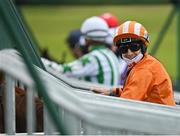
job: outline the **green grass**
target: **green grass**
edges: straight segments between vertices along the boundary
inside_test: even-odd
[[[150,35],[151,44],[149,47],[149,52],[158,35],[160,30],[172,8],[172,5],[167,5],[149,6],[144,6],[25,6],[21,7],[24,16],[40,47],[43,48],[47,47],[49,50],[52,56],[59,60],[63,57],[62,54],[65,53],[67,54],[66,58],[66,62],[69,62],[73,60],[73,58],[67,46],[65,41],[66,37],[71,30],[75,29],[80,27],[83,20],[90,16],[99,15],[105,12],[111,12],[119,18],[119,22],[121,23],[127,20],[135,20],[143,24],[147,29]],[[177,71],[177,67],[176,65],[177,61],[176,54],[177,56],[176,48],[177,50],[176,44],[177,45],[176,19],[175,18],[161,44],[156,56],[163,64],[166,68],[172,79],[176,79]]]

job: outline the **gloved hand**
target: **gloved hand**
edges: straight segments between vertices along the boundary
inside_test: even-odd
[[[51,73],[56,73],[54,72],[59,73],[63,73],[63,69],[64,70],[62,65],[55,62],[49,60],[45,58],[41,58],[42,61],[47,71]]]
[[[101,87],[94,87],[90,89],[92,92],[101,94],[106,95],[110,95],[110,89]]]

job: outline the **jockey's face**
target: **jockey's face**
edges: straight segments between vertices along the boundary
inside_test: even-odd
[[[130,44],[125,44],[120,46],[120,48],[119,48],[121,52],[123,57],[130,59],[130,60],[137,56],[141,51],[141,45],[137,43],[128,43]]]
[[[122,53],[122,56],[126,58],[131,60],[132,59],[138,55],[141,51],[141,49],[140,49],[137,51],[131,51],[129,48],[128,51],[126,53]]]

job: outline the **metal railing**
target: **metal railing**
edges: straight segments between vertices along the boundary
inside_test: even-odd
[[[35,66],[37,72],[44,84],[48,92],[50,98],[56,105],[59,119],[61,119],[63,126],[68,129],[68,134],[83,134],[81,135],[90,134],[153,134],[180,134],[180,128],[179,130],[180,122],[180,110],[179,106],[175,107],[138,101],[137,101],[100,95],[82,91],[77,89],[74,89],[59,80],[45,71]],[[0,61],[1,63],[4,58],[6,62],[0,64],[0,70],[6,73],[11,77],[8,83],[10,89],[9,90],[13,91],[13,83],[11,79],[17,79],[22,81],[30,87],[34,86],[33,82],[30,77],[23,62],[17,55],[11,52],[6,55],[2,55],[2,51],[0,51]],[[11,130],[7,131],[6,130],[7,134],[15,134],[14,125],[9,122]],[[16,70],[9,67],[15,65],[21,72],[21,77]],[[55,134],[60,133],[53,129],[48,132],[48,134]],[[30,127],[28,127],[29,133],[33,133],[33,129]],[[46,125],[48,126],[49,121],[45,121]],[[30,126],[33,126],[32,123],[30,123]],[[11,97],[11,101],[14,99]],[[11,117],[14,117],[13,113]],[[9,112],[11,110],[6,110]],[[13,56],[10,55],[13,54]]]
[[[62,108],[64,109],[64,114],[63,118],[67,119],[62,123],[67,125],[71,134],[109,134],[107,133],[115,134],[125,134],[123,133],[130,134],[171,134],[180,133],[175,129],[178,129],[178,125],[180,122],[176,122],[179,117],[177,117],[180,111],[180,107],[174,107],[157,104],[148,103],[130,100],[126,100],[121,98],[117,98],[105,96],[84,92],[79,91],[79,92],[60,82],[57,79],[38,69],[39,73],[41,73],[44,82],[49,84],[53,84],[53,88],[49,85],[47,86],[48,90],[52,90],[49,94],[52,99]],[[167,123],[171,124],[173,126],[167,126]],[[136,123],[142,127],[137,127]],[[171,120],[167,121],[167,118]],[[73,119],[75,121],[72,123]]]
[[[6,134],[10,135],[14,135],[16,133],[15,126],[15,83],[18,79],[19,80],[24,84],[26,85],[28,89],[27,90],[28,95],[27,96],[27,104],[29,108],[27,110],[27,123],[28,121],[27,129],[28,134],[32,134],[34,131],[34,125],[35,127],[34,118],[34,114],[33,97],[34,83],[30,76],[28,72],[21,61],[23,61],[14,53],[17,53],[13,50],[3,50],[5,51],[0,51],[0,71],[5,72],[6,87],[5,88],[5,98],[6,102],[5,111],[4,116],[5,114],[5,130]],[[11,61],[13,57],[17,57],[13,60],[15,61]]]

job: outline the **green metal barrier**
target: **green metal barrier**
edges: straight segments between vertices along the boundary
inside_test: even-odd
[[[8,32],[7,31],[5,22],[1,19],[0,20],[0,31],[1,29],[0,38],[0,49],[7,48],[14,48],[15,47],[15,43],[12,43],[12,38],[8,36]]]
[[[1,39],[1,41],[3,41],[0,46],[0,49],[7,48],[16,48],[19,46],[15,39],[12,39],[14,38],[8,35],[16,35],[16,36],[20,41],[21,39],[21,44],[22,42],[24,47],[25,45],[25,49],[31,57],[33,63],[38,66],[44,69],[44,67],[40,59],[40,57],[35,46],[32,41],[28,34],[16,9],[14,6],[14,5],[8,7],[4,6],[3,2],[0,3],[0,4],[2,12],[0,13],[2,17],[5,16],[7,20],[7,24],[3,19],[1,19],[1,23],[2,25],[0,27],[4,28],[0,30],[3,30],[0,35]],[[10,25],[12,29],[11,31],[10,29]],[[11,11],[11,15],[10,13]]]
[[[0,24],[3,29],[2,30],[1,35],[5,34],[4,35],[5,40],[5,41],[0,43],[1,47],[0,49],[7,48],[16,48],[22,55],[26,65],[32,77],[36,84],[38,91],[38,92],[43,99],[46,106],[49,111],[52,118],[58,130],[62,134],[67,134],[67,132],[63,126],[60,119],[59,120],[58,115],[56,111],[55,106],[49,98],[47,91],[38,75],[33,66],[33,64],[37,65],[37,66],[42,68],[44,67],[36,51],[35,47],[32,42],[27,32],[26,31],[15,7],[12,0],[1,0],[0,3],[0,10],[1,24]],[[0,39],[3,41],[4,39]]]

